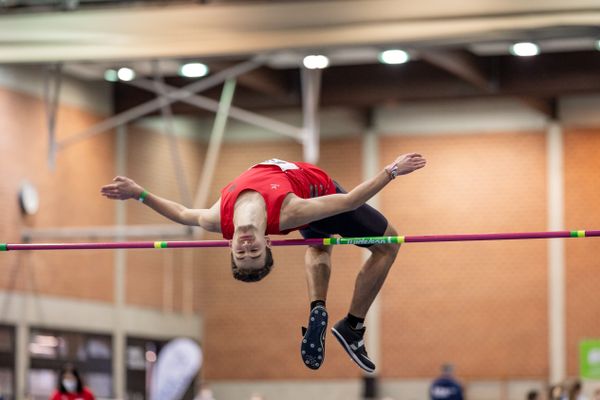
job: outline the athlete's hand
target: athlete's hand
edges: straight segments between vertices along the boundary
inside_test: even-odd
[[[131,198],[139,198],[139,197],[143,191],[143,188],[137,184],[131,179],[126,177],[118,176],[113,179],[113,183],[106,185],[101,188],[101,194],[106,197],[110,199],[119,200],[125,200]]]
[[[408,174],[418,169],[423,168],[426,164],[426,159],[421,155],[417,153],[408,153],[400,156],[392,163],[386,167],[386,171],[390,173],[395,169],[397,175],[403,175]]]

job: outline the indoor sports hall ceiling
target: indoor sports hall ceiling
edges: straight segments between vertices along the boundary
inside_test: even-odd
[[[105,69],[129,65],[141,75],[150,74],[150,60],[160,60],[161,70],[169,84],[180,87],[191,81],[177,76],[177,65],[190,60],[205,62],[213,73],[259,54],[266,56],[265,65],[240,77],[234,104],[247,109],[298,107],[301,101],[299,65],[306,54],[324,54],[330,58],[331,65],[323,70],[321,101],[322,106],[347,106],[368,109],[374,105],[409,101],[499,96],[517,97],[546,114],[553,115],[557,96],[600,91],[600,4],[597,0],[547,1],[482,0],[409,2],[394,0],[237,1],[231,0],[194,1],[34,0],[0,0],[0,63],[64,63],[64,72],[87,79],[102,79]],[[120,82],[115,84],[116,112],[153,98],[153,94]],[[378,60],[378,52],[392,48],[406,49],[412,60],[402,65],[383,65]],[[532,57],[515,57],[509,53],[510,45],[518,41],[529,41],[539,44],[541,53]],[[174,108],[175,113],[198,113],[197,109],[178,103]],[[217,98],[218,88],[204,94]]]

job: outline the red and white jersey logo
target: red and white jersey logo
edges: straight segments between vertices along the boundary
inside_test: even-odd
[[[275,159],[270,159],[262,162],[256,165],[275,165],[279,167],[283,171],[294,169],[300,169],[297,165],[291,162],[286,161],[274,158]]]

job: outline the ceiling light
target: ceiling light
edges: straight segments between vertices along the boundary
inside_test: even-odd
[[[596,49],[600,51],[600,40],[597,40],[595,44],[596,44]]]
[[[381,63],[388,64],[401,64],[405,63],[410,60],[410,56],[406,51],[395,49],[383,51],[379,54],[378,58]]]
[[[110,82],[114,82],[118,81],[118,74],[116,70],[112,69],[107,69],[104,74],[104,78],[105,80]]]
[[[322,69],[326,68],[329,64],[329,60],[326,56],[322,55],[309,55],[303,58],[303,64],[306,68],[311,69]]]
[[[179,74],[182,76],[192,78],[198,77],[202,77],[208,75],[209,70],[206,64],[200,63],[188,63],[183,65],[179,69]]]
[[[534,43],[528,42],[521,42],[513,44],[510,48],[510,53],[517,56],[533,56],[539,54],[539,46]]]
[[[117,72],[118,79],[124,81],[130,81],[134,79],[135,79],[135,71],[131,69],[126,67],[121,67]]]

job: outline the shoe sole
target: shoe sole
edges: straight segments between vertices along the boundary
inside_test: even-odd
[[[355,355],[350,346],[339,332],[333,327],[331,330],[333,334],[351,358],[359,367],[368,372],[371,373],[375,371],[375,369],[371,368],[366,365]]]
[[[328,314],[325,308],[320,306],[317,306],[311,311],[309,323],[301,344],[301,356],[304,363],[308,368],[315,370],[321,367],[324,361],[325,353],[325,337],[328,320]]]

